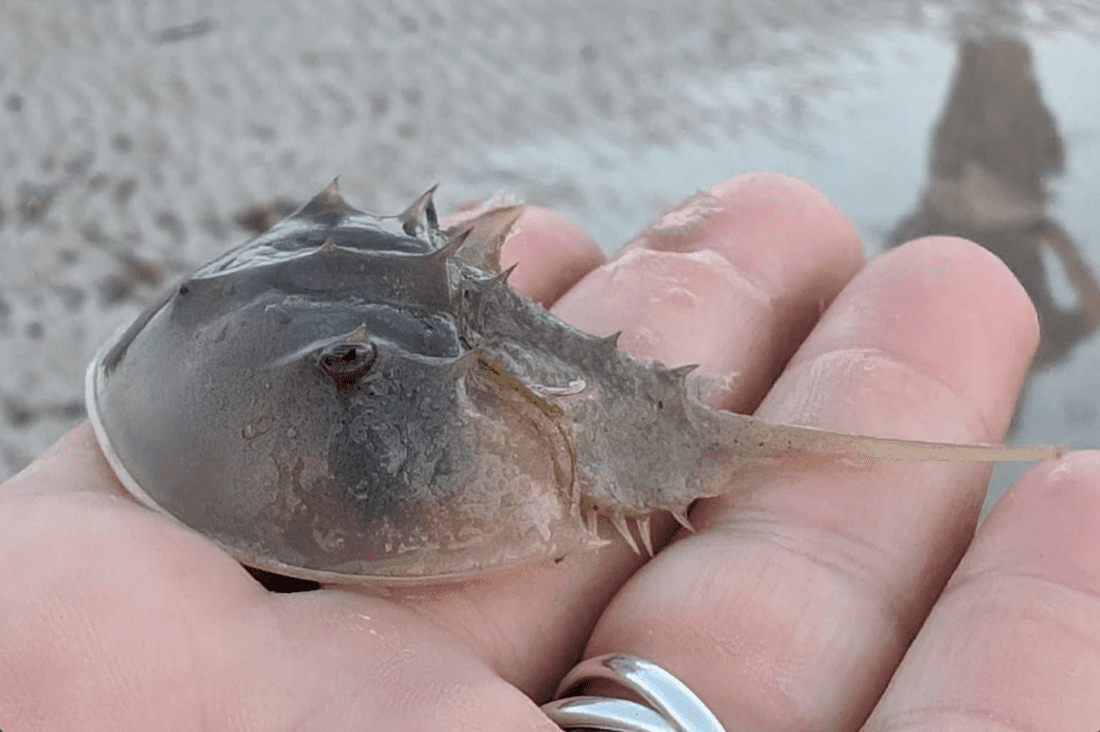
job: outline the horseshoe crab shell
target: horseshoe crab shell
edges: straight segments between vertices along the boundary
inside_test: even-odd
[[[462,576],[536,560],[599,541],[571,515],[567,457],[543,444],[552,419],[508,389],[507,377],[492,372],[456,316],[494,276],[480,274],[477,265],[494,266],[504,237],[521,207],[501,208],[449,233],[439,230],[429,192],[402,215],[384,220],[349,207],[339,196],[335,183],[279,225],[201,268],[102,347],[86,374],[87,407],[96,435],[114,471],[139,501],[208,536],[246,565],[286,575],[321,581],[420,580]],[[516,500],[514,485],[524,485],[523,500]],[[505,460],[529,452],[531,461]]]
[[[592,336],[572,328],[512,289],[499,265],[500,246],[522,209],[517,206],[492,210],[455,229],[440,230],[429,191],[398,217],[381,218],[353,209],[339,195],[335,183],[277,226],[199,269],[102,347],[86,374],[87,408],[98,439],[114,471],[138,500],[210,538],[247,566],[317,581],[402,583],[457,578],[552,558],[601,543],[596,517],[604,516],[631,545],[652,551],[647,516],[665,509],[685,523],[690,501],[724,491],[732,467],[792,453],[808,452],[902,459],[961,460],[1042,459],[1057,450],[948,445],[852,436],[764,423],[754,418],[711,410],[689,399],[683,382],[689,370],[638,363],[616,348],[615,339]]]

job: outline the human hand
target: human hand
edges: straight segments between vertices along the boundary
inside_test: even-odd
[[[697,534],[683,533],[647,564],[619,542],[598,551],[475,581],[381,594],[367,588],[335,587],[291,595],[270,594],[210,542],[135,504],[113,478],[85,424],[0,490],[0,730],[40,729],[555,729],[536,708],[578,657],[616,651],[647,657],[678,675],[731,729],[856,729],[870,713],[869,729],[1091,728],[1100,720],[1100,627],[1094,601],[1100,582],[1094,496],[1100,458],[1080,453],[1029,474],[969,543],[989,470],[982,465],[899,464],[772,471],[737,480],[728,497],[698,503],[691,514]],[[637,355],[735,377],[715,397],[725,406],[767,418],[853,432],[957,441],[995,441],[1004,429],[1037,334],[1034,315],[1017,283],[992,255],[956,239],[927,240],[899,248],[864,268],[858,236],[846,218],[808,186],[781,176],[755,174],[726,182],[691,204],[648,228],[630,254],[570,285],[601,262],[593,241],[555,214],[531,208],[506,246],[505,258],[522,262],[510,281],[584,329],[626,332],[619,343]],[[654,522],[659,545],[673,538],[673,522]]]

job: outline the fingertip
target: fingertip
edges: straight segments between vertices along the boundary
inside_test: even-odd
[[[999,257],[972,241],[954,236],[931,236],[909,242],[884,255],[884,263],[897,267],[898,280],[916,283],[923,279],[916,292],[924,294],[930,316],[920,334],[931,347],[924,352],[935,355],[937,338],[943,337],[944,352],[957,354],[954,358],[941,358],[937,374],[963,394],[989,406],[985,414],[991,424],[1007,425],[1015,406],[1015,397],[1024,379],[1039,342],[1040,333],[1038,317],[1032,301],[1017,278]],[[1012,399],[1004,398],[1010,392]]]
[[[1042,463],[1028,471],[997,504],[981,528],[977,539],[959,575],[999,573],[1021,573],[1043,578],[1100,598],[1100,566],[1095,559],[1100,553],[1100,450],[1072,451],[1061,458]]]
[[[939,235],[923,237],[903,244],[882,255],[881,259],[888,261],[900,254],[910,255],[919,260],[935,261],[948,272],[954,270],[957,274],[956,280],[965,282],[970,277],[970,290],[986,293],[986,311],[1002,312],[1010,318],[1012,327],[1016,330],[1015,338],[1024,337],[1031,350],[1037,347],[1040,333],[1038,315],[1031,298],[1017,277],[1001,258],[986,248],[968,239],[956,236]]]
[[[777,172],[752,172],[733,177],[689,197],[648,224],[624,249],[644,248],[672,252],[693,252],[705,247],[721,254],[739,271],[767,286],[778,287],[803,278],[803,286],[832,296],[864,265],[865,255],[859,233],[852,220],[823,193],[801,179]]]
[[[1078,729],[1095,720],[1100,707],[1100,631],[1095,620],[1100,592],[1100,565],[1094,560],[1100,550],[1097,518],[1100,514],[1100,451],[1082,451],[1040,464],[1022,477],[981,526],[969,550],[922,628],[866,727],[876,729],[912,728],[931,729],[955,728],[955,720],[986,719],[995,714],[1001,727],[1016,729]]]
[[[966,239],[939,236],[915,240],[890,251],[872,261],[837,298],[819,326],[791,361],[788,371],[811,368],[814,361],[836,352],[877,353],[947,387],[949,392],[973,406],[990,433],[984,439],[997,439],[1011,418],[1017,395],[1038,342],[1038,321],[1027,294],[1006,266],[994,255]]]
[[[859,232],[853,221],[823,192],[801,179],[779,172],[750,172],[726,180],[711,187],[710,192],[722,200],[728,216],[739,228],[743,236],[761,236],[763,241],[790,240],[796,243],[786,245],[789,249],[817,250],[823,242],[827,242],[837,270],[846,272],[849,278],[865,263],[865,253]]]
[[[537,206],[527,206],[515,227],[513,235],[506,240],[501,253],[501,268],[516,267],[509,281],[515,288],[546,307],[552,304],[590,271],[604,263],[607,259],[591,235],[567,217],[554,211]]]

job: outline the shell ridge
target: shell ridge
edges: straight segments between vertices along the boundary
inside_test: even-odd
[[[433,199],[434,193],[438,186],[438,182],[429,188],[402,212],[395,217],[401,222],[402,230],[409,236],[417,236],[421,229],[425,230],[429,236],[439,230],[438,219]],[[420,222],[422,216],[425,220],[423,227]]]
[[[323,225],[333,226],[346,216],[365,213],[360,210],[350,206],[339,193],[338,175],[328,186],[287,218],[292,219],[307,219]]]

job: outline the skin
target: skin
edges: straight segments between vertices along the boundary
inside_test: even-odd
[[[631,652],[666,666],[699,694],[730,729],[943,730],[1093,729],[1100,714],[1100,453],[1074,453],[1028,472],[974,534],[989,466],[974,464],[795,465],[738,478],[731,495],[695,504],[692,535],[663,518],[654,522],[663,549],[648,563],[620,542],[552,564],[451,585],[396,592],[334,587],[291,595],[270,594],[206,540],[136,505],[114,479],[83,424],[0,490],[0,728],[13,730],[363,730],[556,730],[536,708],[580,655]],[[506,246],[505,264],[522,261],[511,281],[583,329],[626,332],[620,344],[637,355],[675,363],[700,362],[727,387],[715,391],[716,404],[771,419],[857,433],[984,442],[1000,440],[1037,339],[1037,319],[1022,289],[998,259],[963,239],[929,238],[900,247],[866,265],[853,224],[818,192],[791,177],[754,173],[719,184],[711,214],[676,230],[649,228],[632,247],[646,249],[610,271],[589,236],[553,212],[530,208]]]

